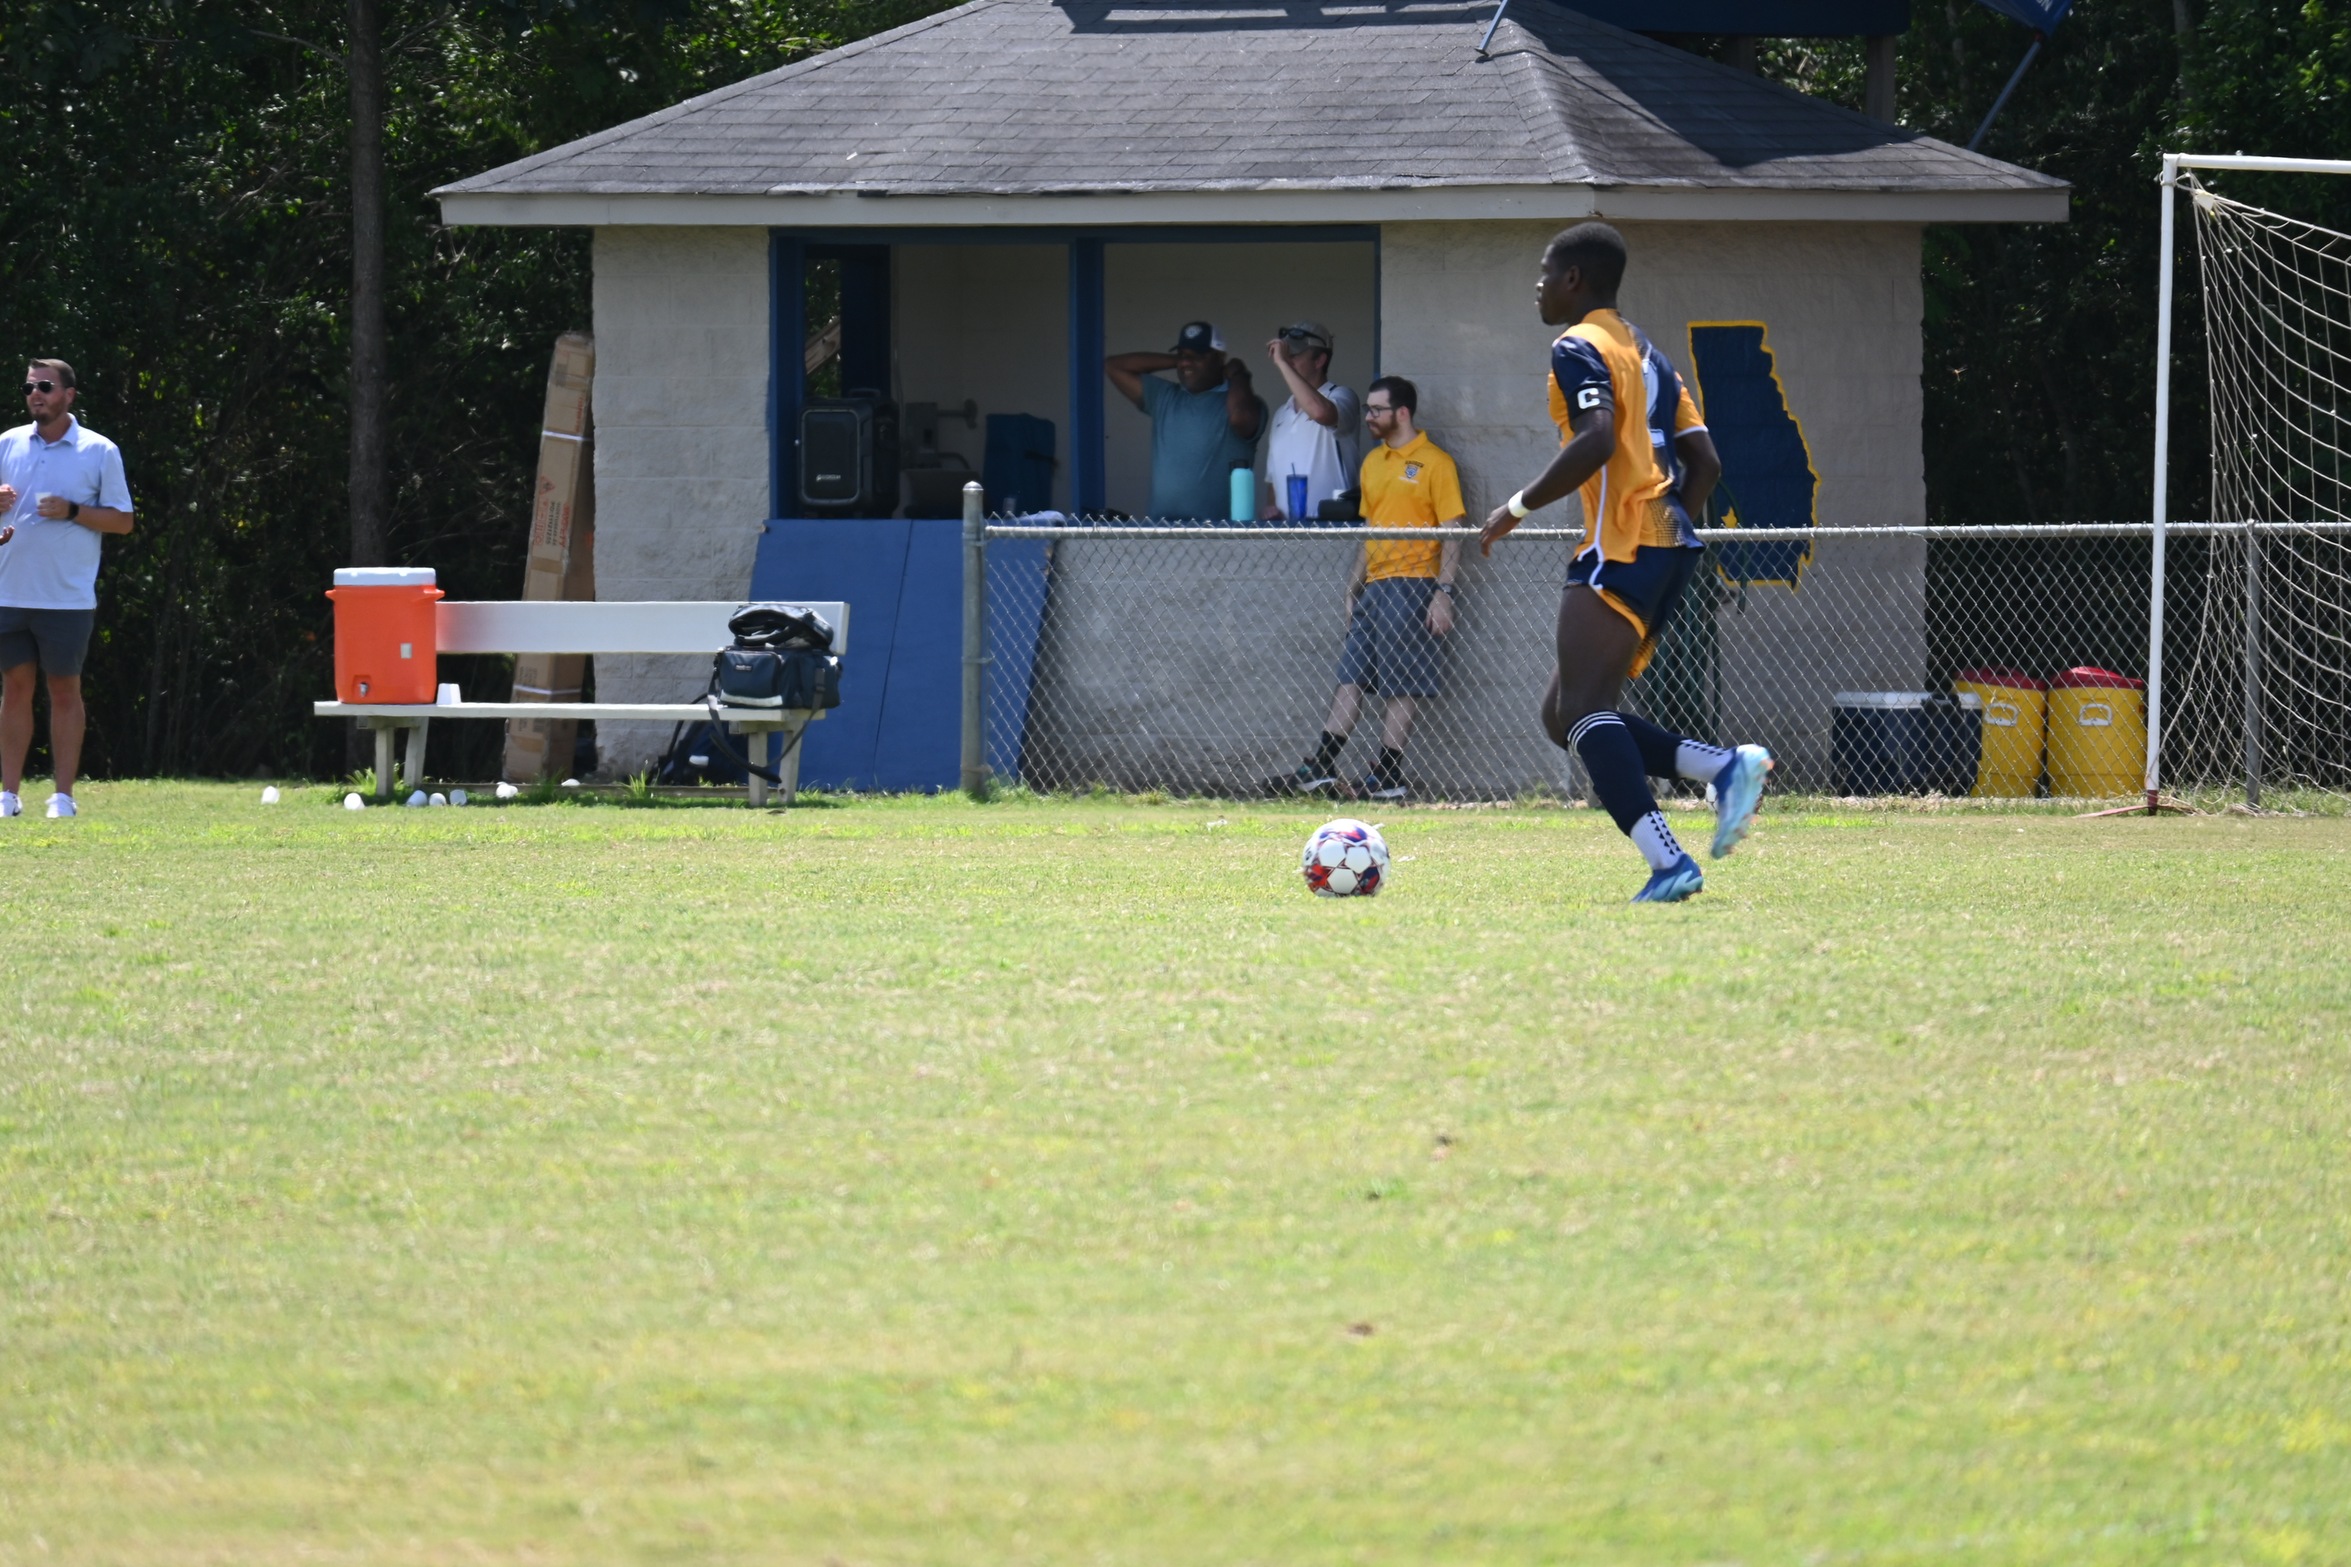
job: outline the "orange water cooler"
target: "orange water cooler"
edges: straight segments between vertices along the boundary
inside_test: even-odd
[[[349,703],[431,704],[437,695],[436,601],[443,597],[431,568],[343,568],[334,572],[334,585],[327,595],[335,606],[334,671],[338,700]]]

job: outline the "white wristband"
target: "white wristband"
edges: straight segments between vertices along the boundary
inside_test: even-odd
[[[1531,509],[1523,502],[1523,490],[1513,494],[1506,503],[1506,508],[1514,518],[1523,519],[1530,515]]]

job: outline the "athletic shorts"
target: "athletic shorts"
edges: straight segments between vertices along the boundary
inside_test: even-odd
[[[1630,622],[1642,640],[1627,673],[1638,677],[1646,667],[1684,592],[1702,562],[1704,550],[1685,546],[1637,547],[1634,559],[1628,562],[1604,561],[1597,550],[1590,550],[1571,561],[1566,583],[1593,587],[1608,606]]]
[[[94,627],[95,609],[72,610],[0,607],[0,669],[14,669],[37,661],[44,674],[59,677],[79,676]]]
[[[1378,695],[1428,697],[1440,694],[1440,639],[1427,627],[1427,611],[1436,586],[1432,577],[1382,578],[1366,583],[1358,595],[1338,663],[1337,681]]]

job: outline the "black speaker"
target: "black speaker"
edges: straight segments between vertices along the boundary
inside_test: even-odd
[[[802,408],[799,435],[799,487],[801,504],[811,516],[887,517],[896,511],[900,481],[896,405],[878,397],[863,395],[812,401]]]

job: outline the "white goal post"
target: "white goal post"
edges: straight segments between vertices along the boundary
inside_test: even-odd
[[[2346,251],[2318,257],[2343,273],[2340,281],[2294,274],[2314,294],[2332,296],[2337,313],[2323,321],[2351,335],[2351,270],[2351,237],[2217,198],[2194,179],[2194,172],[2238,171],[2283,174],[2351,175],[2351,160],[2269,157],[2252,154],[2165,154],[2160,179],[2159,308],[2156,353],[2155,415],[2145,788],[2149,813],[2159,809],[2165,733],[2165,680],[2167,536],[2171,528],[2169,487],[2177,197],[2184,186],[2193,190],[2203,210],[2228,208],[2276,220],[2274,233],[2294,229],[2343,243]],[[2322,517],[2281,513],[2325,510],[2323,495],[2299,493],[2291,482],[2281,486],[2303,505],[2222,517],[2221,465],[2248,461],[2246,453],[2224,449],[2221,408],[2215,403],[2212,442],[2215,472],[2213,522],[2241,524],[2247,541],[2246,615],[2258,617],[2261,592],[2257,532],[2323,523]],[[2248,617],[2244,632],[2245,767],[2249,802],[2258,804],[2261,761],[2260,621]],[[2342,362],[2341,341],[2319,343],[2291,368],[2333,392],[2346,391],[2345,383],[2327,379],[2328,367]],[[2351,405],[2330,401],[2324,406],[2309,404],[2311,417],[2339,438],[2351,416]],[[2217,337],[2211,281],[2215,257],[2200,252],[2205,266],[2205,306],[2208,335]],[[2338,460],[2351,453],[2315,434],[2312,443]],[[2283,330],[2308,351],[2313,345],[2289,325]],[[2274,314],[2260,329],[2278,329],[2282,318]],[[2290,302],[2307,310],[2307,298]]]

